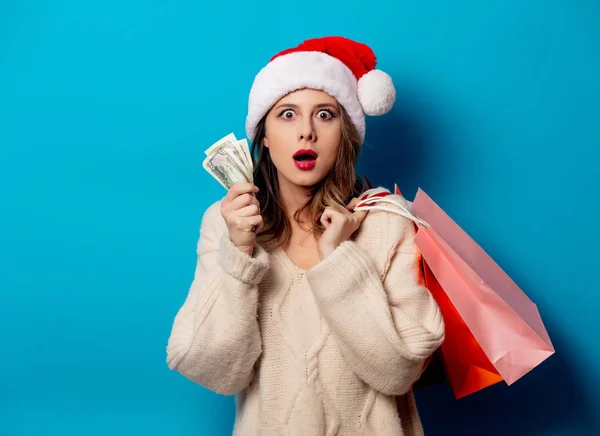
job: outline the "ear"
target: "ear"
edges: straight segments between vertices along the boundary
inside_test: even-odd
[[[268,138],[265,136],[263,139],[263,146],[267,148],[269,148]]]

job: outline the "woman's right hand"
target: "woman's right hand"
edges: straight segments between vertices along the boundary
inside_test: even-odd
[[[244,182],[233,184],[221,203],[221,213],[227,224],[231,241],[241,250],[251,256],[255,247],[257,234],[263,226],[263,220],[260,214],[260,204],[254,194],[258,192],[258,188],[253,184]]]

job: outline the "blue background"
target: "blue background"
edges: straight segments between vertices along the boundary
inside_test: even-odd
[[[0,435],[229,435],[234,416],[233,399],[213,394],[167,369],[165,349],[173,317],[185,297],[193,272],[199,223],[204,209],[225,191],[202,170],[203,149],[232,130],[242,138],[248,92],[254,75],[274,53],[314,36],[341,34],[370,44],[398,88],[398,103],[388,116],[368,120],[367,141],[358,169],[375,183],[391,187],[397,181],[410,199],[420,185],[506,270],[538,305],[558,353],[511,387],[500,384],[456,402],[446,385],[417,393],[427,435],[598,435],[600,376],[598,259],[600,106],[600,4],[594,0],[393,1],[307,2],[211,2],[154,0],[52,1],[3,0],[0,4],[0,350]]]

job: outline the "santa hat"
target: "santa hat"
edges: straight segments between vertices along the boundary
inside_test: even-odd
[[[290,92],[305,88],[321,90],[336,98],[348,113],[363,141],[365,134],[365,115],[375,116],[384,114],[390,111],[395,101],[396,93],[392,80],[388,74],[376,68],[377,60],[371,48],[364,44],[339,36],[308,39],[295,48],[287,49],[273,56],[268,64],[256,76],[250,92],[246,125],[246,132],[249,139],[254,140],[257,124],[276,102]]]

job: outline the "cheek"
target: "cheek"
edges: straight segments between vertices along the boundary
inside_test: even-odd
[[[271,123],[267,123],[266,129],[268,141],[267,142],[272,157],[286,155],[295,151],[294,146],[295,148],[296,127],[290,122],[282,122],[274,119]]]
[[[286,153],[286,142],[284,137],[278,132],[273,132],[269,134],[268,138],[269,152],[273,159],[276,159]]]
[[[336,160],[342,137],[341,130],[337,125],[333,128],[328,129],[322,133],[321,138],[324,141],[322,142],[324,146],[322,149],[324,159],[329,165],[333,165]]]
[[[291,156],[291,151],[287,149],[287,143],[290,142],[285,140],[285,135],[282,135],[280,131],[273,131],[268,133],[268,141],[267,143],[271,159],[277,168],[281,169],[282,165],[286,162],[287,158]]]
[[[327,149],[325,153],[324,153],[320,156],[325,164],[328,170],[333,166],[337,158],[337,154],[338,150],[336,147],[332,147]]]
[[[273,119],[267,119],[266,128],[266,136],[268,139],[268,144],[270,148],[280,148],[281,144],[285,143],[285,139],[289,137],[290,125],[292,123],[281,122],[281,120]]]

